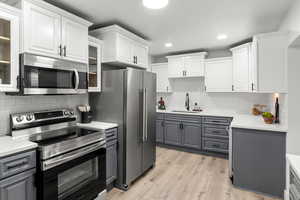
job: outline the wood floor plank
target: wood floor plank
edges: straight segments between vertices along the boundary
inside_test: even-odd
[[[279,200],[233,187],[228,177],[228,160],[214,157],[177,151],[158,147],[157,150],[157,159],[155,167],[134,183],[131,186],[129,190],[125,192],[117,189],[114,189],[108,193],[108,200]]]

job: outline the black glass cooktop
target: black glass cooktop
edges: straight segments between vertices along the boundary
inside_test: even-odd
[[[65,128],[51,131],[36,135],[31,138],[31,141],[37,142],[39,146],[45,146],[50,145],[61,142],[78,138],[88,135],[93,134],[99,132],[99,131],[92,130],[83,128],[75,127],[67,127],[69,128]]]

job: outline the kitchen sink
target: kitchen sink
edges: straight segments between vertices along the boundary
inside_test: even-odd
[[[172,112],[185,113],[199,113],[203,111],[194,111],[180,110],[172,110]]]

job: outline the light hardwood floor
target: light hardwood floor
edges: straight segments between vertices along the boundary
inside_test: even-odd
[[[228,175],[228,160],[220,158],[206,156],[162,148],[157,148],[157,159],[155,168],[151,170],[144,176],[134,183],[131,187],[129,191],[125,192],[115,189],[114,189],[108,193],[108,200],[273,200],[275,199],[250,192],[234,188],[231,184]]]

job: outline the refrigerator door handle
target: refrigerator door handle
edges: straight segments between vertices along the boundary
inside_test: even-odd
[[[147,92],[146,88],[143,88],[143,142],[146,142],[148,138],[146,137],[148,137],[147,128],[147,119],[148,121],[147,116],[148,118],[147,113]]]

